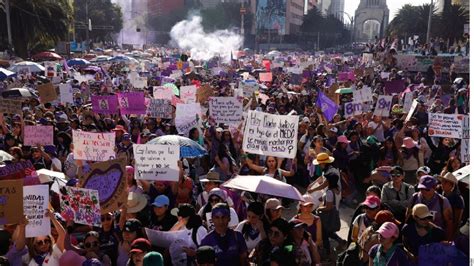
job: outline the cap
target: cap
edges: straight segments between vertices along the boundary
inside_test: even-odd
[[[325,164],[334,162],[334,157],[330,156],[326,153],[322,152],[324,153],[319,153],[316,158],[316,159],[313,160],[313,165]]]
[[[450,172],[447,172],[444,176],[440,176],[440,180],[441,179],[451,182],[455,184],[459,183],[458,182],[457,178]]]
[[[338,136],[337,139],[337,143],[342,143],[349,144],[350,142],[345,135],[340,135],[342,136]]]
[[[426,205],[421,203],[413,206],[412,213],[412,215],[417,217],[418,218],[423,219],[429,217],[433,217],[432,213],[430,211]]]
[[[139,238],[135,240],[134,240],[131,245],[131,249],[129,253],[146,253],[151,250],[151,245],[149,241],[147,239],[143,238]]]
[[[425,175],[421,177],[419,183],[417,187],[420,189],[431,189],[436,187],[437,183],[437,181],[433,176],[429,175]]]
[[[280,200],[279,200],[275,198],[269,198],[265,203],[265,209],[269,209],[273,210],[277,209],[284,208],[281,204]]]
[[[155,207],[158,207],[169,206],[170,202],[168,197],[164,195],[160,195],[155,198],[153,203],[151,204]]]
[[[224,130],[222,128],[218,127],[218,129],[217,127],[215,131],[218,132],[223,132]]]
[[[160,253],[155,251],[151,251],[146,254],[143,259],[143,266],[160,265],[164,265],[163,257]]]
[[[114,131],[123,131],[121,132],[125,133],[127,132],[124,127],[125,126],[119,125],[115,125],[117,126],[113,129],[111,130]]]
[[[421,166],[423,167],[419,167],[416,172],[417,174],[422,173],[425,175],[429,175],[431,170],[430,169],[430,168],[426,166]]]
[[[195,214],[195,208],[191,204],[183,203],[184,204],[180,204],[178,208],[175,208],[171,210],[171,214],[178,217],[178,216],[181,217],[186,218],[191,216]]]
[[[308,225],[301,220],[299,219],[291,219],[289,222],[290,227],[291,229],[298,228],[302,228],[300,227],[306,228],[307,226]]]
[[[200,178],[200,182],[206,183],[204,182],[212,182],[221,183],[224,181],[220,180],[220,176],[219,173],[210,171],[212,172],[210,172],[207,173],[205,178],[201,179]]]
[[[214,264],[216,259],[215,251],[214,251],[213,247],[209,246],[200,246],[196,251],[196,259],[198,264]]]
[[[379,197],[372,195],[368,196],[367,196],[365,200],[362,204],[362,205],[367,207],[371,209],[374,209],[380,206],[381,202]]]
[[[397,225],[391,222],[386,222],[382,224],[376,232],[383,236],[383,238],[393,238],[391,237],[397,238],[399,234],[399,230]]]
[[[137,219],[131,218],[133,219],[128,219],[125,223],[124,227],[124,231],[129,232],[137,232],[141,230],[142,228],[142,223]]]
[[[132,173],[133,175],[134,171],[134,167],[129,165],[127,165],[126,168],[126,172],[128,173]]]
[[[122,140],[130,140],[131,139],[131,135],[128,133],[124,133],[122,137]]]
[[[302,120],[303,123],[310,123],[310,119],[308,117],[304,117]]]
[[[401,166],[395,165],[397,166],[392,167],[391,171],[390,172],[391,175],[404,175],[404,172]]]
[[[392,212],[391,212],[387,210],[381,210],[376,214],[375,218],[375,222],[379,225],[380,225],[386,222],[392,222],[398,225],[400,225],[400,222],[397,220],[395,218]]]
[[[214,195],[218,197],[224,201],[224,203],[227,199],[227,195],[225,191],[219,188],[213,188],[209,193],[209,197],[208,197],[209,199]]]
[[[379,144],[379,142],[377,138],[375,136],[371,135],[372,136],[368,136],[366,140],[367,143],[371,145],[378,144]]]
[[[328,130],[334,133],[337,133],[338,131],[337,127],[333,127]]]
[[[314,200],[312,196],[308,194],[306,194],[302,196],[304,200],[305,201],[303,201],[299,203],[301,206],[305,206],[314,205]]]

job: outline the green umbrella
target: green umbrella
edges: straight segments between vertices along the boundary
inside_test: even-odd
[[[341,88],[336,90],[335,93],[338,94],[347,94],[352,93],[352,88],[348,87],[350,88]]]
[[[167,83],[162,86],[167,87],[169,88],[173,90],[171,91],[173,91],[174,95],[179,96],[180,94],[180,92],[178,88],[175,84],[171,83]]]

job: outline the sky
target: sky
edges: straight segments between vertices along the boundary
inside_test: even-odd
[[[388,7],[390,11],[389,16],[389,20],[391,21],[402,6],[406,4],[411,4],[415,6],[417,5],[428,4],[432,1],[430,0],[386,0],[387,4]],[[356,10],[358,6],[360,1],[358,0],[345,0],[345,10],[343,10],[349,14],[349,15],[354,16]],[[345,20],[347,20],[347,16],[345,16]],[[436,0],[433,2],[436,3]],[[348,20],[347,23],[349,23]]]

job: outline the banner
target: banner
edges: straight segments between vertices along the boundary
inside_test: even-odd
[[[55,89],[52,83],[48,83],[40,85],[37,86],[37,90],[39,94],[40,98],[40,103],[42,103],[42,104],[55,101],[57,98],[57,94]]]
[[[61,211],[61,215],[64,219],[68,220],[72,220],[76,223],[81,224],[95,226],[101,226],[101,211],[100,209],[98,191],[96,190],[92,190],[88,189],[65,186],[63,187],[65,194],[62,194],[60,203]]]
[[[391,109],[391,103],[393,96],[389,96],[379,95],[379,98],[378,96],[376,107],[373,114],[378,116],[387,117],[389,116]]]
[[[136,159],[135,166],[135,179],[170,181],[179,181],[179,173],[178,162],[180,153],[179,146],[169,145],[147,144],[133,144],[134,155]]]
[[[391,95],[391,94],[403,92],[405,89],[405,81],[403,80],[394,80],[392,81],[386,81],[385,84],[385,94],[387,95]]]
[[[18,224],[23,218],[23,180],[4,180],[0,181],[0,225],[9,224]]]
[[[60,97],[60,102],[64,104],[70,103],[73,104],[74,102],[73,96],[73,92],[74,92],[72,87],[71,84],[61,84],[59,85]]]
[[[24,145],[30,146],[43,145],[43,146],[48,145],[54,145],[53,134],[54,133],[53,126],[31,126],[25,125],[24,128],[25,132],[24,133]]]
[[[147,113],[152,117],[159,118],[167,119],[171,119],[172,118],[173,110],[171,103],[171,101],[166,99],[150,99],[149,104],[147,109]]]
[[[196,94],[197,88],[195,85],[191,85],[189,86],[181,86],[180,89],[180,98],[183,102],[184,103],[195,103],[196,101]]]
[[[31,161],[27,160],[28,161],[22,161],[15,163],[8,164],[2,167],[0,167],[0,180],[17,179],[23,179],[28,176],[32,175],[35,170],[35,169]]]
[[[0,113],[17,114],[23,115],[22,108],[22,100],[16,99],[9,99],[1,98],[0,96]]]
[[[452,114],[428,113],[429,117],[428,130],[428,135],[432,137],[444,137],[462,139],[463,135],[463,123],[464,115]]]
[[[73,153],[74,159],[78,160],[101,161],[107,161],[115,158],[115,133],[96,133],[80,131],[73,130],[73,142],[74,146]]]
[[[359,102],[360,103],[351,102],[347,102],[349,103],[345,103],[344,108],[344,115],[346,118],[351,117],[362,114],[363,110],[363,103]]]
[[[95,163],[91,165],[91,170],[84,177],[80,179],[80,187],[98,191],[101,213],[104,214],[118,210],[121,206],[121,205],[126,203],[128,192],[126,180],[126,174],[125,168],[126,162],[122,159],[118,159],[104,162]]]
[[[122,114],[146,114],[145,100],[143,92],[128,92],[126,93],[119,93],[118,96],[118,101],[121,115]]]
[[[153,88],[153,98],[156,99],[166,99],[171,101],[173,96],[173,93],[170,87],[156,86],[154,87]]]
[[[358,90],[353,90],[353,101],[354,103],[371,102],[372,100],[372,92],[370,87],[364,86],[362,89]]]
[[[223,123],[228,125],[233,124],[239,124],[242,120],[243,104],[237,98],[231,97],[211,97],[209,101],[209,105],[210,115],[217,123]]]
[[[101,114],[117,114],[118,112],[118,100],[116,95],[110,95],[108,96],[91,96],[92,108],[93,112]]]
[[[278,115],[274,115],[262,112],[254,111],[249,111],[246,121],[246,125],[244,133],[243,148],[244,151],[249,153],[274,156],[284,158],[295,158],[296,154],[298,120],[298,116]]]
[[[51,234],[51,224],[50,219],[45,216],[46,210],[48,209],[49,201],[49,189],[48,185],[37,185],[33,186],[23,186],[23,203],[24,215],[28,218],[28,223],[25,229],[25,235],[27,238],[32,237],[43,236]]]

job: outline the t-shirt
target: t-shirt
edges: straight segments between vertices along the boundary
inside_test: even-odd
[[[418,203],[422,203],[426,205],[429,209],[434,218],[434,223],[438,226],[442,228],[445,226],[444,221],[442,210],[445,210],[451,208],[451,206],[447,198],[437,193],[433,196],[431,200],[426,200],[422,198],[421,193],[422,192],[418,192],[413,195],[413,198],[415,198],[414,203],[411,205],[413,206]],[[443,207],[441,207],[439,197],[442,197]]]
[[[407,255],[401,247],[397,245],[398,246],[392,246],[393,250],[389,250],[387,253],[383,252],[381,244],[376,244],[370,249],[369,254],[369,256],[375,261],[376,260],[383,264],[378,264],[380,265],[389,266],[410,265],[410,261],[408,259]],[[374,265],[378,265],[376,264],[374,263]]]
[[[56,244],[54,245],[53,246],[52,253],[47,255],[43,262],[42,266],[60,266],[59,264],[59,260],[62,255],[62,253],[59,249]],[[38,265],[32,257],[28,265],[29,266],[38,266]]]
[[[357,216],[353,222],[353,228],[358,228],[358,239],[360,239],[362,234],[366,229],[368,227],[372,224],[373,221],[370,220],[368,216],[364,213],[362,213]]]
[[[249,252],[253,250],[258,244],[262,239],[261,234],[257,229],[253,228],[249,225],[250,227],[249,231],[246,237],[245,235],[244,237]],[[243,222],[239,223],[235,229],[235,231],[241,232],[242,233],[244,225],[248,222],[246,221],[241,221]]]
[[[244,238],[240,232],[235,231],[231,229],[228,229],[225,235],[222,237],[214,231],[212,231],[201,241],[201,246],[210,246],[214,248],[216,256],[216,266],[222,265],[229,266],[236,265],[240,265],[240,254],[247,252],[247,247]]]
[[[26,246],[21,250],[19,250],[17,249],[15,244],[13,244],[8,251],[5,256],[8,260],[11,266],[22,266],[22,256],[26,255],[28,253],[28,249]]]
[[[404,225],[401,231],[401,234],[404,240],[403,240],[408,250],[409,251],[416,256],[418,255],[418,250],[421,245],[443,241],[445,238],[445,234],[444,230],[439,227],[435,226],[431,229],[429,233],[422,237],[417,234],[415,223],[410,223],[405,225]]]
[[[168,212],[162,220],[158,220],[155,216],[152,220],[152,224],[150,227],[155,230],[164,231],[169,231],[177,221],[177,217],[169,213]]]

